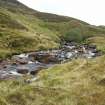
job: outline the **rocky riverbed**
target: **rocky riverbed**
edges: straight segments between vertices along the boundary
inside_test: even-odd
[[[2,80],[12,78],[20,77],[24,75],[33,75],[35,76],[39,71],[43,69],[48,68],[56,64],[65,63],[63,62],[69,61],[73,59],[82,58],[89,58],[89,59],[102,55],[101,51],[97,50],[96,46],[94,45],[88,45],[86,44],[82,45],[78,45],[78,44],[74,42],[69,42],[71,43],[66,43],[62,45],[60,49],[54,49],[46,51],[39,51],[35,52],[25,53],[19,55],[15,55],[9,60],[1,61],[0,64],[0,79]]]

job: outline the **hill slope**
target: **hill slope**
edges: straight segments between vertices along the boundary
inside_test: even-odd
[[[41,71],[38,77],[40,78],[35,82],[31,83],[30,85],[25,83],[21,81],[10,81],[0,82],[0,93],[4,93],[0,95],[0,101],[1,105],[46,105],[104,105],[105,101],[105,68],[104,70],[105,64],[105,56],[103,56],[98,58],[90,60],[82,59],[77,59],[65,64],[57,65],[50,69]]]
[[[105,68],[104,70],[105,64],[105,56],[103,55],[102,57],[98,57],[93,59],[77,59],[70,62],[64,64],[56,65],[54,67],[44,70],[39,73],[38,78],[35,82],[29,84],[25,83],[23,79],[16,80],[12,81],[0,81],[0,95],[0,105],[104,105],[105,103]],[[99,49],[105,51],[105,26],[94,26],[82,21],[70,17],[60,16],[53,14],[39,12],[31,9],[22,4],[15,0],[0,0],[0,58],[4,58],[15,53],[19,53],[28,51],[41,50],[52,48],[56,48],[60,46],[60,41],[71,41],[71,40],[79,42],[96,44]]]
[[[16,0],[0,0],[0,50],[0,57],[3,58],[14,53],[17,53],[36,50],[54,48],[59,47],[59,45],[60,41],[64,40],[71,41],[71,40],[80,42],[88,38],[89,37],[97,37],[95,36],[102,37],[102,39],[105,35],[105,29],[102,27],[100,27],[92,26],[85,22],[69,17],[56,15],[54,14],[44,13],[33,10],[22,4]]]

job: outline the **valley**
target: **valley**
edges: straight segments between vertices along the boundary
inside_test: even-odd
[[[66,16],[57,15],[57,14],[46,13],[31,9],[17,0],[0,0],[0,105],[105,105],[105,26],[95,26],[81,20]]]

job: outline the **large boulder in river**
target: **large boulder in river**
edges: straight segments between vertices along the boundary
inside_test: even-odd
[[[24,58],[28,58],[28,54],[22,54],[18,55],[15,55],[11,58],[14,59],[20,58],[20,59]]]
[[[21,54],[19,55],[15,55],[12,57],[12,61],[17,63],[20,64],[27,64],[28,62],[28,53],[27,55],[25,54]]]
[[[24,65],[24,64],[28,64],[28,61],[24,59],[21,59],[17,61],[18,63]]]
[[[19,67],[18,69],[17,67],[17,72],[21,74],[25,74],[29,73],[29,68],[25,67]]]
[[[36,53],[35,60],[36,60],[42,63],[45,63],[56,62],[56,60],[55,56],[49,53],[38,53],[37,55]]]
[[[69,59],[73,57],[73,53],[71,52],[67,52],[65,56],[68,60]]]
[[[48,64],[49,63],[56,63],[60,61],[57,59],[57,53],[61,51],[59,50],[54,50],[52,51],[43,51],[31,53],[29,55],[29,59],[33,60],[34,58],[34,61],[38,61],[39,62]]]

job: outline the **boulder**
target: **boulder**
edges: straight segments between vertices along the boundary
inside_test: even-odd
[[[40,70],[33,70],[35,71],[30,71],[31,76],[32,75],[36,75],[39,71]]]
[[[4,65],[3,67],[4,69],[7,68],[7,65]]]
[[[17,67],[17,72],[21,74],[25,74],[29,73],[29,68],[23,67],[19,67],[18,69]]]
[[[28,64],[33,64],[35,62],[31,61],[28,61]]]
[[[65,56],[68,60],[69,59],[73,57],[73,53],[71,52],[67,52]]]
[[[1,60],[0,58],[0,65],[3,61],[2,58]]]
[[[16,62],[12,62],[12,66],[17,66],[19,64]]]
[[[24,65],[24,64],[28,64],[28,60],[24,59],[19,59],[15,61],[18,63]]]
[[[17,55],[17,57],[22,58],[28,58],[28,54],[19,54],[21,55]]]
[[[91,49],[96,49],[96,45],[89,45],[88,48]]]
[[[42,63],[48,63],[56,61],[55,60],[55,59],[54,55],[52,55],[45,53],[47,54],[39,54],[36,56],[36,60]]]

